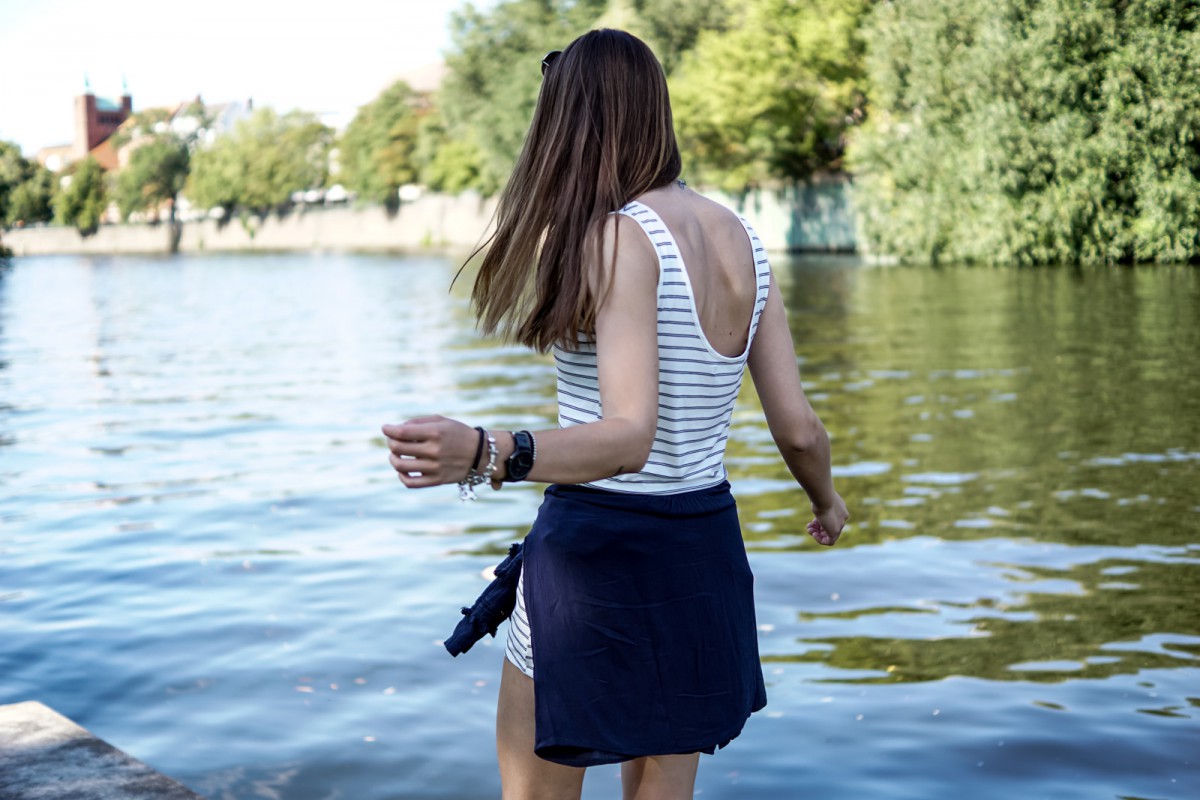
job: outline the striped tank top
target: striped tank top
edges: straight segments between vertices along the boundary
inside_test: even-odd
[[[751,243],[757,282],[756,297],[745,350],[732,358],[714,351],[703,332],[688,275],[674,237],[652,209],[635,200],[618,211],[638,222],[656,249],[659,261],[657,337],[659,356],[659,400],[657,430],[649,458],[641,471],[593,481],[586,486],[628,493],[669,494],[695,490],[720,483],[728,477],[723,462],[733,408],[739,392],[745,365],[770,286],[770,270],[764,247],[750,224],[739,217]],[[584,339],[572,350],[555,347],[559,425],[563,428],[602,419],[595,343]]]

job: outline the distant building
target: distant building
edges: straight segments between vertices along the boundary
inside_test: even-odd
[[[253,98],[248,98],[244,101],[232,101],[204,106],[205,110],[210,116],[211,122],[207,129],[202,133],[202,139],[205,145],[211,145],[217,136],[232,132],[237,122],[250,116],[254,112]],[[201,102],[198,95],[196,101]]]
[[[172,132],[182,139],[194,143],[193,147],[205,148],[211,145],[217,137],[231,131],[238,121],[249,116],[253,109],[253,99],[206,105],[199,94],[194,99],[182,101],[174,105],[140,111],[139,117],[149,111],[159,111],[162,118],[153,123],[152,127],[135,127],[138,117],[123,124],[129,134],[127,144],[122,147],[118,156],[118,167],[125,167],[135,149],[156,134]]]
[[[73,144],[65,144],[40,148],[36,155],[36,159],[41,165],[54,172],[59,172],[72,161],[71,153],[74,148]]]
[[[125,85],[119,101],[96,96],[93,92],[85,75],[85,92],[74,98],[75,122],[74,139],[72,143],[42,148],[35,156],[40,164],[56,172],[73,162],[78,161],[91,154],[107,169],[117,168],[117,156],[111,147],[102,147],[109,138],[133,113],[132,98]]]
[[[74,142],[42,148],[36,154],[37,161],[51,171],[60,172],[69,165],[91,155],[105,171],[114,172],[127,166],[135,150],[158,134],[173,132],[196,148],[207,148],[219,136],[232,130],[238,122],[253,112],[253,99],[205,105],[200,96],[168,106],[144,109],[134,116],[131,96],[126,85],[119,101],[94,95],[85,76],[85,92],[74,98],[75,132]],[[120,215],[114,202],[104,213],[104,221],[119,221]],[[163,209],[152,209],[148,212],[135,212],[136,218],[157,219]],[[180,210],[187,211],[186,199],[180,197]],[[114,136],[120,130],[122,136]]]
[[[85,94],[75,97],[75,136],[73,156],[75,160],[81,160],[111,136],[123,122],[133,114],[132,98],[125,85],[119,101],[93,95],[85,78]]]
[[[40,148],[36,156],[38,162],[56,173],[70,164],[91,155],[107,171],[117,170],[126,165],[137,144],[145,138],[142,131],[130,130],[129,142],[118,151],[112,144],[113,134],[134,124],[132,98],[125,84],[119,101],[94,95],[85,76],[85,92],[74,98],[75,120],[74,140],[69,143]],[[202,146],[210,145],[217,136],[232,129],[237,121],[250,115],[253,109],[253,99],[206,105],[197,94],[194,100],[187,100],[165,108],[166,120],[155,125],[154,132],[161,133],[169,129],[185,138],[194,136]]]

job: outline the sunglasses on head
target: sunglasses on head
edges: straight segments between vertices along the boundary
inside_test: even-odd
[[[555,50],[547,53],[543,58],[541,62],[541,73],[544,77],[549,66],[561,55],[562,51],[560,50]]]

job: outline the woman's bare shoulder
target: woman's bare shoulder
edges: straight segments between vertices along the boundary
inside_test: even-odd
[[[653,245],[637,220],[625,213],[613,212],[597,220],[591,230],[585,246],[584,262],[589,283],[594,290],[607,283],[614,269],[620,269],[622,264],[635,264],[641,266],[627,267],[636,269],[657,267],[657,257]]]
[[[744,228],[739,214],[725,205],[693,190],[670,186],[652,190],[637,199],[657,212],[676,235],[692,235],[703,232],[704,238],[711,240],[739,240],[745,237]]]

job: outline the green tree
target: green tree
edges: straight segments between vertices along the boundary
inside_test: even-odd
[[[211,127],[214,115],[198,97],[179,110],[165,107],[148,108],[133,114],[130,120],[112,134],[111,141],[115,149],[119,151],[132,142],[147,138],[173,137],[184,142],[190,152],[195,150],[202,134]],[[191,121],[190,125],[178,125],[180,121]]]
[[[190,158],[186,143],[174,134],[167,133],[154,136],[147,141],[135,145],[126,166],[118,173],[115,188],[115,198],[123,219],[127,219],[131,212],[157,208],[166,201],[170,203],[170,220],[175,221],[175,204],[189,174]]]
[[[383,203],[396,203],[397,188],[405,184],[414,183],[418,180],[418,167],[414,160],[414,151],[418,136],[421,97],[404,81],[396,81],[371,102],[361,107],[342,135],[338,147],[338,161],[340,165],[342,182],[362,199]]]
[[[705,31],[721,31],[725,29],[730,15],[729,0],[638,0],[634,4],[636,15],[632,32],[646,40],[660,60],[668,77],[674,72],[683,56],[694,47],[701,33]]]
[[[452,15],[452,48],[446,59],[447,73],[439,97],[449,138],[479,149],[477,188],[487,194],[495,193],[507,179],[524,140],[540,86],[540,58],[549,50],[560,49],[590,28],[605,10],[604,0],[502,0],[486,12],[469,5]]]
[[[920,3],[880,4],[867,23],[871,101],[869,119],[850,148],[863,234],[870,248],[911,260],[1037,263],[1196,259],[1200,254],[1200,103],[1200,39],[1195,33],[1200,17],[1198,0],[1041,0],[1000,0],[986,5],[965,0],[928,0]]]
[[[31,174],[13,190],[9,197],[6,217],[2,221],[11,226],[20,223],[46,222],[53,219],[54,214],[51,202],[53,197],[56,181],[54,173],[36,162],[31,165]]]
[[[621,27],[644,39],[656,52],[669,76],[704,33],[722,29],[730,18],[729,3],[741,0],[502,0],[486,11],[468,5],[452,17],[452,47],[447,59],[447,75],[437,100],[442,116],[421,127],[415,156],[424,182],[432,188],[473,186],[490,195],[504,184],[523,143],[540,88],[540,58],[548,51],[561,48],[593,27]]]
[[[212,114],[197,97],[183,109],[157,108],[145,109],[135,114],[111,136],[110,141],[118,151],[129,154],[127,163],[117,174],[114,186],[114,197],[123,219],[127,219],[132,212],[156,209],[164,203],[168,205],[171,222],[175,219],[176,202],[188,176],[191,155],[199,146],[201,135],[212,125]]]
[[[172,115],[172,110],[164,107],[155,107],[142,110],[134,114],[124,124],[111,134],[109,141],[115,151],[120,151],[132,142],[143,137],[153,136],[170,123]]]
[[[67,184],[52,199],[58,224],[75,226],[83,237],[96,233],[107,204],[106,175],[97,161],[90,155],[68,169]]]
[[[694,47],[683,55],[671,81],[677,131],[686,162],[685,171],[698,181],[735,191],[766,184],[806,179],[818,171],[839,169],[845,132],[861,114],[865,73],[860,23],[869,8],[869,0],[732,0],[727,30],[700,30]]]
[[[413,160],[419,171],[419,181],[432,190],[456,194],[477,185],[479,180],[480,149],[468,138],[452,139],[447,130],[445,121],[439,109],[434,108],[420,120]]]
[[[1132,189],[1122,199],[1133,204],[1127,239],[1118,241],[1118,249],[1140,261],[1200,261],[1200,100],[1200,1],[1144,0],[1138,3],[1116,4],[1124,37],[1108,60],[1104,87],[1106,96],[1104,128],[1108,139],[1118,148],[1131,154],[1127,160]]]
[[[209,147],[197,151],[191,159],[191,167],[183,192],[193,205],[204,209],[221,208],[229,214],[241,203],[245,192],[246,176],[246,159],[243,154],[244,147],[230,134],[218,137]]]
[[[263,211],[289,202],[292,192],[324,186],[328,176],[329,152],[333,143],[333,131],[308,112],[294,111],[281,115],[268,107],[261,107],[248,118],[239,121],[232,132],[217,139],[209,148],[198,150],[191,159],[191,171],[183,191],[194,204],[202,208],[224,207],[228,212],[237,206],[250,210]]]
[[[25,181],[30,177],[32,171],[30,162],[23,157],[20,147],[12,142],[0,140],[0,222],[4,221],[8,216],[12,193]]]

